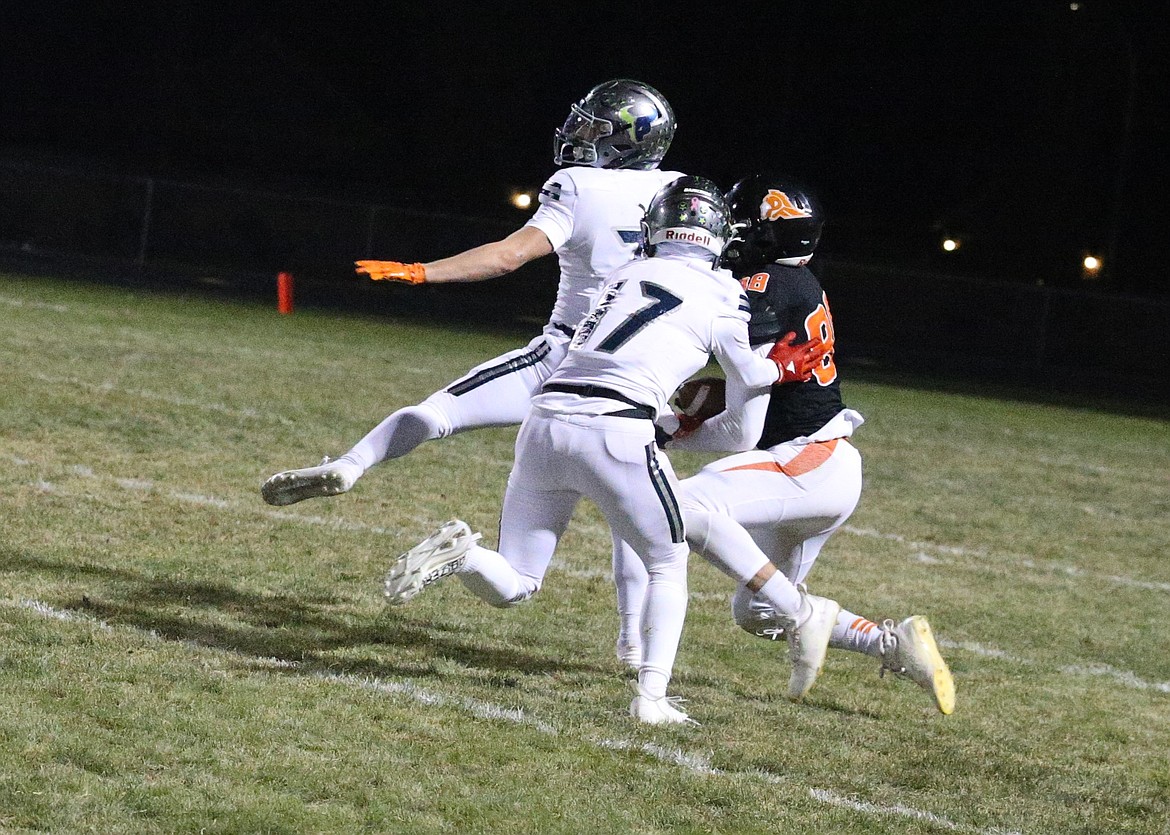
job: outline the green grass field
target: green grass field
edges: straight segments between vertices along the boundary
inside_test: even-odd
[[[911,682],[878,677],[876,661],[836,652],[804,705],[781,697],[788,672],[783,646],[750,638],[730,621],[730,584],[705,563],[691,562],[691,604],[673,688],[702,727],[642,727],[628,718],[629,680],[613,655],[616,621],[606,527],[592,506],[581,505],[542,592],[529,605],[501,612],[483,605],[457,582],[441,584],[404,608],[383,607],[379,580],[392,559],[451,516],[464,518],[493,544],[515,429],[477,431],[429,445],[370,472],[349,495],[277,509],[263,504],[257,488],[269,473],[341,453],[393,408],[417,401],[476,363],[524,342],[532,333],[494,334],[309,309],[281,318],[273,306],[0,275],[0,464],[8,478],[0,510],[0,832],[837,833],[1170,833],[1170,422],[1101,409],[1072,408],[845,378],[845,398],[869,418],[856,437],[867,467],[863,500],[848,527],[828,544],[810,578],[813,588],[872,618],[928,615],[957,678],[958,710],[944,718]],[[676,470],[690,475],[707,459],[675,454]],[[835,323],[847,362],[849,322]]]

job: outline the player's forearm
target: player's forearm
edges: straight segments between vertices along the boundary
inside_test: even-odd
[[[356,272],[377,281],[399,281],[417,285],[427,283],[472,282],[493,278],[514,271],[527,262],[552,252],[553,248],[546,233],[532,226],[525,226],[502,240],[480,246],[449,257],[422,264],[368,259],[355,261]]]
[[[508,274],[526,263],[496,242],[471,249],[453,256],[425,263],[426,277],[427,283],[473,282],[485,280]]]
[[[776,382],[779,377],[779,369],[774,362],[756,353],[748,346],[746,328],[733,320],[721,320],[716,321],[716,359],[724,369],[729,379],[737,378],[745,389],[762,388]]]
[[[675,435],[668,448],[672,450],[683,450],[697,452],[740,452],[751,448],[753,444],[746,436],[738,416],[726,411],[700,424],[692,433]]]
[[[552,247],[544,233],[527,226],[501,240],[479,246],[450,257],[440,259],[425,264],[427,283],[474,282],[493,278],[511,273],[530,261],[552,252]]]
[[[699,425],[692,433],[671,442],[670,448],[693,451],[714,452],[737,452],[752,449],[761,436],[770,395],[770,388],[744,390],[735,380],[728,380],[727,409]]]
[[[759,388],[772,385],[779,379],[780,373],[776,364],[770,360],[760,358],[752,353],[750,362],[745,362],[744,366],[737,366],[740,378],[748,388]]]

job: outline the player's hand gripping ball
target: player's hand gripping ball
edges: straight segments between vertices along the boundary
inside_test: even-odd
[[[691,419],[698,424],[724,411],[726,406],[725,395],[725,379],[713,377],[704,377],[687,381],[679,387],[674,396],[674,405],[677,411]]]

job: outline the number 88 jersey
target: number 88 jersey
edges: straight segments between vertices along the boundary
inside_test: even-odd
[[[790,332],[796,333],[796,343],[816,338],[828,351],[810,381],[773,386],[763,432],[757,448],[764,449],[799,437],[812,435],[843,409],[835,357],[835,333],[827,297],[815,275],[808,268],[769,264],[740,279],[751,308],[749,336],[753,346],[772,342]]]

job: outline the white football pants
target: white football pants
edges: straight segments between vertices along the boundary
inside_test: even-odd
[[[679,482],[679,496],[690,546],[739,584],[732,607],[737,624],[756,635],[783,627],[782,615],[760,593],[753,593],[744,586],[761,569],[760,550],[793,585],[804,581],[828,538],[846,522],[859,501],[862,484],[861,456],[850,442],[843,438],[818,443],[777,445],[769,450],[739,453],[711,463],[694,476]],[[626,547],[614,551],[614,571],[623,630],[618,642],[629,641],[629,628],[642,582],[636,556]],[[760,551],[744,546],[745,531]]]
[[[479,428],[520,424],[528,412],[531,399],[563,359],[567,350],[569,336],[549,327],[545,333],[534,339],[524,348],[513,350],[481,364],[419,404],[397,410],[386,418],[349,450],[343,458],[360,466],[363,472],[383,461],[405,455],[424,442]]]
[[[643,653],[639,679],[651,695],[663,695],[671,673],[683,626],[687,602],[686,565],[689,552],[676,495],[678,483],[668,459],[656,449],[651,420],[554,412],[533,407],[517,436],[516,457],[504,497],[499,553],[474,545],[459,575],[470,590],[493,605],[504,606],[522,602],[539,590],[557,544],[582,496],[595,503],[613,530],[641,555],[647,581],[640,609]]]

